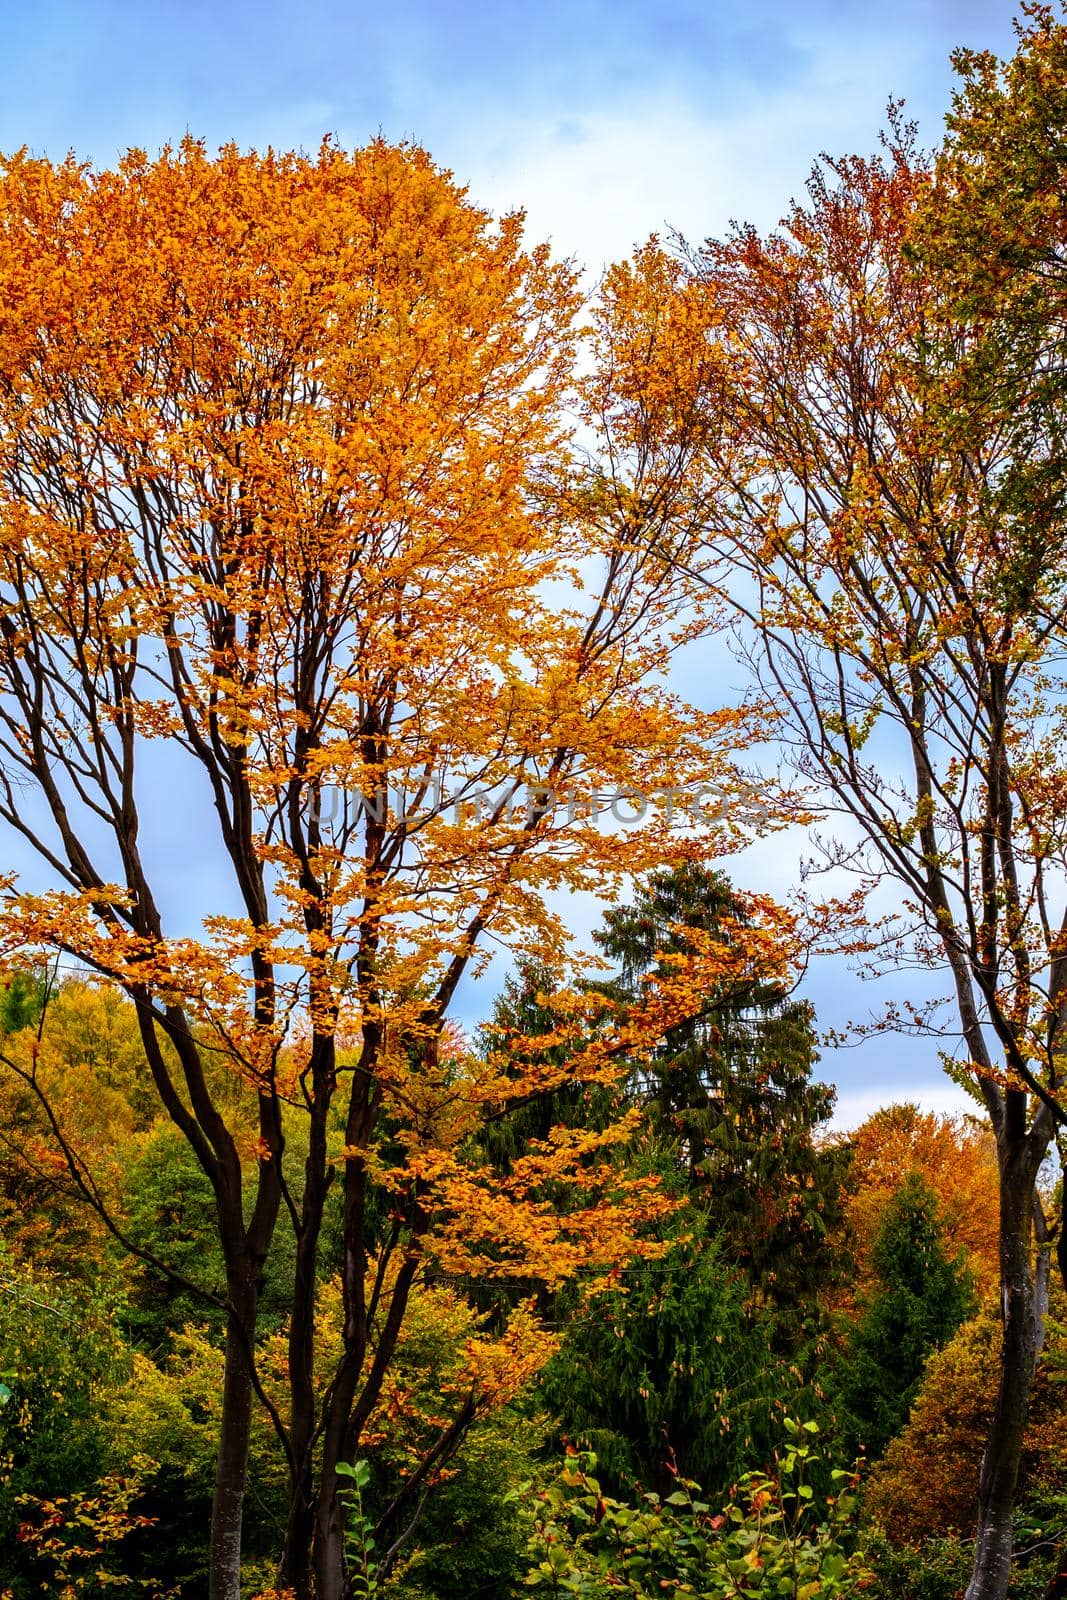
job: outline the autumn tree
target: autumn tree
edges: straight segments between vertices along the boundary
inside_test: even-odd
[[[939,1224],[950,1256],[963,1251],[980,1297],[995,1291],[998,1285],[997,1221],[999,1186],[995,1144],[990,1131],[975,1115],[963,1117],[924,1112],[912,1102],[885,1106],[868,1117],[847,1136],[850,1155],[843,1220],[855,1258],[857,1285],[861,1290],[871,1285],[871,1251],[886,1208],[908,1176],[918,1176],[936,1198]]]
[[[1000,507],[1007,517],[1025,518],[1036,537],[1059,521],[1067,487],[1064,362],[1067,345],[1067,258],[1062,196],[1067,147],[1067,14],[1063,6],[1024,0],[1014,25],[1019,47],[1005,62],[989,51],[958,49],[953,58],[959,81],[947,120],[948,136],[938,154],[913,241],[914,256],[949,301],[955,322],[967,330],[964,344],[950,353],[954,382],[996,414],[1003,430],[1002,468],[996,485]],[[977,445],[971,408],[956,408],[953,418],[959,448],[972,449]]]
[[[828,814],[843,819],[839,840],[827,843],[823,865],[896,887],[902,911],[866,936],[867,954],[883,969],[899,958],[944,972],[956,1017],[906,1005],[888,1022],[963,1045],[961,1070],[982,1096],[996,1140],[1000,1187],[999,1245],[1004,1313],[1003,1382],[985,1459],[977,1562],[968,1600],[1001,1600],[1009,1577],[1014,1482],[1047,1289],[1047,1225],[1037,1190],[1037,1175],[1064,1111],[1059,1087],[1064,975],[1060,912],[1064,826],[1062,741],[1065,533],[1057,496],[1024,494],[1014,424],[996,392],[970,379],[968,323],[937,276],[917,266],[915,245],[931,180],[905,129],[897,125],[881,158],[832,161],[812,178],[809,204],[793,207],[780,230],[765,239],[749,228],[694,253],[691,266],[717,304],[718,324],[708,332],[731,362],[729,449],[708,438],[732,484],[709,531],[709,554],[699,576],[733,594],[756,675],[780,717],[781,738]]]
[[[531,1056],[531,1040],[546,1041],[537,1055],[538,1065],[566,1073],[567,1062],[581,1056],[581,1040],[559,1034],[559,1017],[552,1000],[560,984],[559,973],[546,963],[520,957],[494,1002],[491,1017],[479,1030],[479,1045],[488,1057],[514,1058],[516,1073],[523,1072],[523,1055]],[[485,1122],[478,1137],[491,1163],[504,1174],[531,1143],[545,1139],[556,1126],[601,1130],[615,1119],[626,1100],[624,1083],[607,1086],[584,1081],[577,1070],[572,1077],[562,1076],[557,1088],[510,1105],[504,1114]]]
[[[919,1548],[932,1539],[956,1536],[971,1541],[977,1524],[979,1468],[998,1387],[997,1306],[992,1300],[929,1360],[922,1386],[906,1425],[869,1476],[865,1505],[870,1517],[894,1545]],[[1064,1415],[1067,1398],[1060,1376],[1064,1367],[1064,1325],[1053,1317],[1040,1364],[1025,1435],[1020,1478],[1020,1512],[1032,1528],[1044,1530],[1027,1537],[1031,1569],[1044,1563],[1053,1551],[1049,1534],[1062,1524],[1062,1501],[1067,1460],[1067,1432]],[[938,1465],[937,1492],[931,1495],[930,1457],[935,1454]]]
[[[476,1057],[446,1026],[458,985],[492,940],[558,962],[564,938],[548,893],[600,887],[657,859],[670,832],[669,808],[651,804],[638,826],[605,815],[616,792],[676,795],[725,775],[716,745],[737,719],[696,720],[661,687],[670,651],[701,627],[680,574],[712,483],[701,454],[722,360],[705,336],[704,291],[667,266],[610,274],[592,314],[582,379],[573,382],[574,274],[523,245],[518,214],[494,222],[418,149],[376,143],[352,155],[208,154],[192,139],[152,160],[134,150],[112,172],[14,155],[0,172],[0,817],[36,854],[42,879],[4,887],[0,942],[9,958],[52,952],[110,981],[131,1000],[153,1092],[210,1180],[225,1283],[226,1345],[210,1549],[211,1600],[236,1600],[252,1407],[267,1409],[289,1474],[280,1585],[333,1600],[348,1593],[338,1468],[356,1454],[383,1394],[412,1294],[429,1262],[443,1275],[539,1278],[551,1285],[634,1254],[640,1224],[663,1206],[653,1183],[621,1175],[609,1152],[630,1127],[552,1135],[496,1180],[469,1137],[486,1110],[558,1085],[557,1068]],[[615,1025],[606,1000],[577,1070],[607,1080],[698,1001],[711,970],[765,963],[776,937],[764,918],[727,951],[696,946]],[[473,1345],[466,1393],[388,1508],[394,1527],[459,1429],[537,1367],[549,1344],[527,1315],[488,1348]],[[38,1098],[79,1193],[126,1247],[147,1254],[110,1211],[74,1128],[50,1107],[33,1052],[4,1058]],[[174,806],[196,814],[213,876],[211,904],[182,906],[160,848]],[[284,1372],[262,1362],[258,1310],[286,1234],[293,1268]],[[337,1278],[340,1323],[324,1370],[320,1285]],[[673,336],[652,360],[642,330],[656,306]],[[536,1196],[566,1181],[575,1199],[549,1216]],[[212,1288],[152,1257],[189,1294]],[[689,846],[707,855],[720,831],[704,825]],[[583,421],[584,451],[568,445],[571,415]]]

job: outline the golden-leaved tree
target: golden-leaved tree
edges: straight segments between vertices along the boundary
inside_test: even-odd
[[[846,1223],[856,1255],[858,1289],[871,1288],[870,1250],[887,1204],[910,1174],[917,1174],[935,1197],[947,1253],[951,1257],[963,1250],[980,1298],[993,1293],[999,1284],[998,1237],[999,1178],[993,1137],[976,1117],[964,1118],[925,1112],[912,1103],[886,1106],[871,1114],[849,1137],[850,1160]]]
[[[338,1466],[353,1458],[378,1406],[413,1288],[424,1273],[560,1280],[625,1259],[660,1200],[649,1181],[622,1179],[611,1147],[627,1130],[557,1132],[494,1180],[469,1137],[482,1117],[572,1076],[606,1077],[727,972],[785,970],[791,934],[769,908],[727,946],[706,941],[656,982],[622,1026],[609,1011],[559,1020],[584,1041],[565,1069],[476,1060],[448,1027],[457,986],[490,941],[554,960],[565,942],[550,896],[611,883],[661,857],[677,804],[627,803],[628,826],[604,817],[607,796],[653,796],[729,779],[716,748],[733,718],[694,719],[662,686],[669,652],[701,625],[678,574],[712,486],[700,464],[721,358],[706,338],[701,286],[679,294],[670,274],[614,274],[592,311],[582,380],[572,377],[578,299],[573,272],[523,245],[519,215],[494,222],[418,149],[376,143],[353,155],[208,154],[193,140],[152,160],[134,150],[111,172],[14,156],[0,170],[0,814],[41,865],[35,893],[7,881],[0,919],[5,952],[53,951],[119,986],[132,1002],[153,1091],[211,1179],[226,1277],[227,1344],[210,1561],[212,1600],[237,1600],[250,1423],[257,1399],[269,1412],[288,1466],[289,1506],[278,1584],[326,1600],[348,1593]],[[545,1337],[523,1313],[490,1357],[474,1351],[468,1398],[390,1510],[399,1520],[467,1418],[542,1359]],[[257,1306],[285,1229],[296,1258],[281,1389],[257,1367]],[[157,863],[176,808],[199,817],[212,901],[194,908]],[[50,1129],[86,1202],[107,1210],[75,1128],[54,1114]],[[325,1373],[316,1340],[318,1284],[337,1275],[342,1325]],[[673,332],[652,360],[642,331],[658,306]],[[46,1099],[31,1052],[7,1060]],[[323,1228],[329,1199],[342,1213],[340,1229]]]

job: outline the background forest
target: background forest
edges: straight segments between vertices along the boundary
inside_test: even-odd
[[[703,1014],[672,1029],[609,1090],[571,1082],[489,1123],[477,1139],[498,1174],[556,1128],[600,1131],[625,1108],[636,1113],[630,1140],[615,1158],[630,1171],[656,1175],[676,1204],[651,1231],[651,1256],[552,1293],[521,1282],[504,1293],[436,1269],[422,1276],[363,1455],[350,1556],[366,1591],[418,1597],[600,1591],[599,1548],[630,1537],[611,1528],[653,1497],[663,1573],[692,1558],[688,1482],[713,1508],[735,1514],[746,1540],[761,1526],[737,1484],[768,1467],[789,1490],[786,1461],[800,1426],[807,1486],[845,1509],[815,1518],[809,1592],[953,1596],[969,1574],[979,1466],[996,1380],[998,1179],[994,1143],[979,1117],[937,1117],[908,1104],[886,1106],[848,1136],[827,1132],[834,1092],[811,1077],[818,1056],[811,1010],[770,980],[708,993]],[[50,1105],[77,1136],[121,1239],[73,1195],[36,1095],[8,1078],[4,1103],[2,1320],[7,1584],[11,1593],[203,1593],[217,1440],[225,1267],[212,1238],[212,1187],[144,1090],[144,1059],[130,1002],[76,977],[52,991],[42,969],[13,976],[3,997],[4,1053],[36,1063]],[[1067,1504],[1067,1329],[1052,1316],[1026,1437],[1018,1514],[1025,1545],[1013,1593],[1044,1594]],[[610,989],[628,999],[689,925],[714,930],[739,909],[722,875],[687,864],[654,874],[632,903],[609,912],[596,941],[618,970]],[[552,1344],[538,1373],[472,1396],[469,1341],[491,1338],[512,1305],[532,1294]],[[268,1586],[285,1504],[284,1468],[265,1415],[254,1427],[246,1524],[248,1592]],[[549,974],[526,961],[507,985],[482,1040],[544,1038],[551,1030]],[[413,1464],[429,1463],[433,1488],[410,1535],[398,1524],[370,1536]],[[284,1361],[287,1262],[264,1284],[263,1372]],[[728,1589],[701,1558],[697,1593],[765,1593],[756,1563]],[[772,1523],[731,1555],[781,1559],[782,1531]],[[323,1278],[319,1307],[326,1338],[339,1313],[337,1281]],[[654,1593],[655,1566],[628,1574],[628,1593]],[[442,1448],[442,1425],[463,1418]],[[835,1490],[833,1463],[850,1464]]]
[[[101,170],[20,150],[0,165],[0,822],[20,870],[0,879],[0,1595],[298,1600],[664,1596],[999,1600],[1067,1596],[1067,1234],[1063,1226],[1067,969],[1067,365],[1067,27],[1062,10],[1026,6],[1011,60],[963,50],[945,141],[929,155],[895,103],[877,156],[824,158],[776,231],[648,240],[585,294],[576,267],[526,238],[521,213],[494,218],[415,144],[263,154],[185,140]],[[853,1032],[933,1045],[968,1112],[937,1116],[881,1082],[882,1107],[845,1133],[818,1070],[821,1031],[804,979],[845,957],[853,977],[895,973],[897,1001]],[[758,893],[744,885],[745,847],[787,856],[798,838],[808,858],[797,889]],[[459,1026],[460,1001],[495,955],[510,975],[477,1028]],[[201,847],[175,896],[166,828],[176,809],[195,820]],[[676,687],[694,666],[718,699],[690,705]],[[745,687],[716,688],[731,650]]]

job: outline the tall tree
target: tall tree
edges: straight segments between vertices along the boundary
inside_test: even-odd
[[[575,279],[542,249],[523,250],[519,215],[494,222],[418,149],[376,143],[350,156],[327,145],[315,156],[206,151],[192,139],[152,160],[134,150],[112,172],[15,155],[0,168],[0,815],[35,852],[49,886],[33,894],[7,880],[1,915],[3,950],[60,952],[116,983],[132,1001],[155,1094],[210,1179],[225,1277],[226,1359],[209,1565],[211,1600],[236,1600],[253,1398],[269,1409],[291,1480],[280,1580],[300,1597],[337,1600],[347,1591],[339,1478],[377,1406],[413,1288],[430,1257],[450,1271],[564,1279],[575,1268],[631,1255],[635,1223],[659,1205],[649,1184],[629,1185],[602,1155],[613,1136],[560,1138],[518,1162],[504,1186],[468,1152],[478,1118],[531,1086],[455,1045],[445,1025],[461,977],[490,938],[544,954],[562,943],[545,891],[603,884],[656,858],[670,826],[663,807],[626,830],[598,826],[611,795],[705,781],[724,721],[702,726],[659,687],[671,648],[699,627],[667,551],[685,557],[703,493],[701,396],[721,366],[695,315],[702,291],[678,299],[668,272],[653,289],[677,329],[667,364],[649,367],[623,272],[606,283],[577,400],[594,455],[568,452]],[[295,1251],[285,1393],[270,1393],[257,1364],[258,1309],[282,1228]],[[212,902],[175,910],[161,845],[173,807],[200,807]],[[629,1050],[697,1002],[701,958],[626,1023]],[[317,1286],[336,1269],[342,1277],[343,1333],[327,1374],[317,1367]],[[49,1121],[86,1203],[106,1209],[72,1127]],[[547,1218],[531,1195],[565,1179],[578,1187],[567,1214]],[[327,1197],[338,1189],[344,1211],[338,1254],[325,1263]],[[611,1077],[617,1053],[601,1028],[582,1070]],[[283,1162],[289,1130],[299,1121],[307,1154],[297,1183]],[[40,1094],[33,1065],[8,1052],[8,1065]]]
[[[710,335],[733,362],[722,445],[707,437],[732,485],[711,531],[721,581],[747,622],[753,663],[801,770],[829,811],[846,818],[845,837],[828,851],[828,864],[897,885],[902,915],[869,940],[874,960],[916,959],[946,974],[967,1074],[982,1096],[996,1137],[1000,1180],[999,1246],[1004,1314],[1003,1381],[985,1462],[978,1553],[968,1600],[1003,1600],[1010,1566],[1011,1510],[1023,1429],[1047,1294],[1047,1227],[1036,1188],[1038,1171],[1065,1112],[1060,1088],[1065,989],[1059,901],[1065,830],[1062,721],[1067,536],[1059,493],[1023,493],[1034,472],[1017,472],[1017,431],[998,394],[971,380],[968,324],[937,278],[916,266],[915,244],[930,174],[899,127],[882,159],[834,161],[812,177],[809,205],[793,207],[781,231],[764,240],[753,229],[705,246],[692,262],[718,309]],[[944,1034],[945,1023],[905,1007],[904,1024]]]
[[[730,971],[728,959],[720,976],[703,994],[699,1012],[669,1028],[654,1049],[635,1065],[628,1091],[647,1109],[657,1133],[676,1144],[690,1196],[706,1210],[710,1227],[719,1233],[727,1258],[744,1269],[754,1289],[777,1310],[780,1323],[808,1315],[831,1264],[825,1236],[841,1215],[840,1190],[848,1153],[818,1138],[833,1112],[834,1089],[811,1078],[817,1056],[811,1007],[791,997],[774,968],[750,976]],[[620,971],[613,988],[630,1004],[637,1004],[651,975],[664,976],[700,935],[725,953],[753,919],[752,906],[722,875],[692,860],[654,871],[639,887],[631,903],[608,911],[595,940]]]
[[[1030,676],[1039,697],[1038,730],[1031,740],[1026,787],[1017,804],[1034,853],[1048,870],[1024,882],[1018,902],[1034,930],[1043,990],[1023,1032],[1047,1090],[1062,1170],[1067,1160],[1067,1118],[1062,1066],[1062,1036],[1067,1008],[1063,955],[1067,910],[1057,914],[1053,883],[1059,865],[1062,807],[1050,793],[1062,780],[1062,703],[1058,670],[1044,671],[1062,649],[1064,630],[1064,509],[1067,504],[1067,241],[1062,200],[1067,158],[1067,30],[1064,7],[1024,1],[1016,27],[1019,48],[1007,62],[988,52],[959,50],[953,58],[960,80],[948,121],[948,133],[914,231],[914,256],[949,304],[951,340],[935,329],[934,347],[965,405],[952,404],[950,437],[983,494],[983,510],[999,533],[1004,583],[1014,603],[1029,607]],[[968,1600],[979,1600],[984,1570],[991,1590],[1006,1580],[1010,1506],[1000,1485],[994,1432],[981,1472],[978,1564]],[[1061,1217],[1056,1244],[1060,1274],[1067,1285],[1067,1235]],[[989,419],[995,420],[998,447],[994,457],[983,446]],[[1003,674],[1010,685],[1014,675],[1007,659]],[[1016,1003],[1014,1021],[1027,1010]]]
[[[767,1441],[772,1392],[778,1393],[786,1371],[772,1360],[771,1337],[795,1359],[802,1336],[818,1321],[817,1296],[832,1268],[826,1230],[839,1220],[841,1183],[849,1153],[817,1139],[832,1110],[833,1090],[810,1079],[815,1053],[810,1007],[790,999],[788,980],[774,949],[742,968],[735,958],[758,925],[757,903],[732,890],[725,877],[684,857],[640,880],[631,901],[608,912],[596,940],[616,971],[614,978],[585,980],[588,1001],[603,997],[636,1015],[698,943],[707,957],[706,982],[689,1017],[675,1019],[651,1048],[626,1062],[626,1076],[611,1088],[581,1081],[580,1050],[560,1039],[559,1016],[573,1001],[545,966],[523,961],[499,998],[484,1038],[493,1049],[527,1051],[572,1073],[553,1093],[512,1108],[479,1136],[503,1173],[532,1140],[549,1138],[553,1124],[601,1130],[623,1104],[640,1115],[633,1144],[618,1155],[631,1172],[661,1172],[682,1208],[658,1234],[671,1246],[667,1255],[629,1266],[614,1289],[580,1301],[567,1289],[554,1304],[565,1324],[561,1349],[546,1370],[542,1392],[567,1431],[590,1441],[616,1484],[634,1476],[663,1488],[675,1470],[722,1488]]]

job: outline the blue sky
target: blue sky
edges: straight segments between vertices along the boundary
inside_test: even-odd
[[[71,148],[104,164],[131,143],[153,148],[188,129],[212,142],[315,146],[327,130],[352,145],[377,133],[420,140],[494,209],[528,206],[532,230],[597,266],[668,221],[696,236],[722,228],[732,214],[764,224],[776,220],[819,149],[866,149],[873,143],[888,95],[904,96],[928,138],[936,138],[950,90],[949,50],[958,42],[1011,50],[1011,9],[1001,0],[905,0],[890,6],[867,0],[704,0],[384,0],[264,0],[139,0],[3,0],[4,47],[0,55],[0,150],[27,145],[55,157]]]
[[[530,234],[585,263],[593,274],[650,232],[674,225],[694,240],[724,230],[732,217],[770,227],[799,190],[818,151],[867,151],[876,141],[888,96],[903,97],[925,143],[936,142],[953,85],[948,53],[958,44],[1012,52],[1012,8],[1000,0],[902,0],[887,6],[868,0],[751,0],[747,5],[713,0],[391,0],[371,6],[363,0],[139,0],[0,0],[0,151],[23,146],[57,158],[70,149],[105,166],[131,144],[153,149],[189,131],[210,143],[315,147],[326,132],[350,146],[378,134],[420,141],[493,211],[526,207]],[[936,1107],[959,1103],[928,1045],[888,1038],[826,1059],[824,1070],[838,1082],[843,1122],[888,1099],[912,1096]],[[828,961],[813,971],[808,988],[825,1023],[838,1025],[901,989],[902,978],[868,993]],[[181,878],[189,894],[210,892],[211,862],[197,852],[195,813],[187,811],[168,826],[161,865]],[[737,867],[737,880],[781,892],[794,880],[803,841],[778,840]],[[485,988],[465,1000],[468,1022],[484,1009]],[[703,682],[708,704],[726,697],[713,680]],[[732,671],[723,652],[715,652],[713,671]]]

